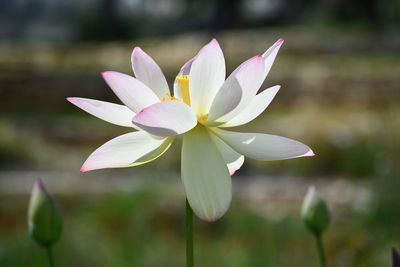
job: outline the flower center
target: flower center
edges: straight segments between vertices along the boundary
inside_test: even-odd
[[[209,115],[207,114],[203,115],[202,116],[198,118],[198,122],[203,123],[205,123],[207,120]]]
[[[189,82],[189,75],[182,75],[176,77],[177,81],[183,100],[184,103],[190,106],[191,105],[190,101]]]
[[[161,101],[173,100],[182,101],[180,98],[177,98],[173,96],[168,92],[167,92],[165,97],[162,98]]]
[[[182,101],[189,106],[191,106],[190,96],[189,85],[189,75],[181,75],[176,77],[177,83],[182,97],[183,98],[178,100]],[[203,124],[204,123],[207,121],[209,115],[207,114],[201,115],[203,114],[197,114],[197,118],[198,122]]]

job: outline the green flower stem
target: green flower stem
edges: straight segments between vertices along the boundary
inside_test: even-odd
[[[326,263],[324,251],[324,248],[322,240],[322,234],[315,234],[317,246],[318,253],[319,257],[320,265],[322,267],[326,267]]]
[[[53,255],[52,250],[52,246],[50,245],[45,247],[48,261],[49,265],[49,267],[55,267]]]
[[[186,198],[186,204],[185,213],[186,221],[185,219],[186,225],[186,266],[188,267],[192,267],[194,266],[193,247],[193,211],[189,204],[188,200]]]

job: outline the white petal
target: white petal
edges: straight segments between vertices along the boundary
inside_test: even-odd
[[[232,188],[231,179],[225,162],[211,138],[207,130],[201,124],[196,128],[184,135],[182,150],[182,179],[188,200],[195,214],[202,219],[209,222],[214,221],[223,216],[229,207],[232,195]]]
[[[253,98],[246,108],[245,108],[237,115],[229,121],[223,124],[217,127],[232,127],[242,125],[247,123],[251,121],[257,117],[266,109],[273,99],[280,88],[280,86],[275,86],[265,90]]]
[[[161,99],[166,96],[169,91],[168,85],[164,75],[162,71],[155,61],[139,47],[135,47],[132,53],[131,59],[132,65],[133,70],[137,79],[144,83],[146,85]]]
[[[241,86],[238,80],[235,76],[230,76],[224,83],[214,99],[210,109],[209,114],[207,121],[207,124],[212,123],[222,116],[230,112],[237,107],[242,99],[243,91]]]
[[[307,146],[297,141],[284,137],[273,135],[254,133],[240,133],[227,131],[215,128],[213,128],[214,133],[218,136],[227,144],[237,152],[248,157],[259,160],[277,160],[308,156],[314,156],[313,151]]]
[[[269,72],[273,64],[278,52],[284,41],[283,39],[280,39],[277,41],[262,55],[264,59],[265,69],[265,75],[264,80],[265,78]]]
[[[132,110],[137,113],[144,108],[160,101],[156,94],[144,84],[140,81],[128,75],[116,72],[109,71],[102,73],[103,77],[107,83],[122,102]]]
[[[234,174],[237,170],[241,168],[241,167],[244,163],[245,157],[242,155],[240,155],[236,160],[228,162],[227,165],[227,166],[229,170],[230,175],[234,175]]]
[[[74,97],[68,97],[67,100],[76,106],[80,108],[94,116],[113,124],[121,126],[130,127],[134,127],[132,120],[135,114],[132,110],[123,105],[116,104],[102,101],[84,98]]]
[[[217,136],[213,133],[209,132],[211,137],[218,149],[227,165],[230,175],[232,175],[239,169],[240,169],[244,162],[244,156],[239,154],[230,147],[225,143]]]
[[[132,122],[142,129],[154,135],[161,136],[172,136],[181,134],[193,128],[197,123],[197,119],[189,106],[179,101],[174,100],[170,100],[157,103],[142,110],[133,118]]]
[[[227,79],[217,94],[212,104],[208,119],[211,122],[215,121],[220,122],[224,122],[232,118],[242,110],[251,100],[254,97],[264,80],[264,59],[260,56],[256,56],[241,64]]]
[[[97,149],[90,155],[81,168],[81,172],[84,172],[97,169],[119,167],[123,167],[134,163],[143,158],[148,161],[148,156],[160,147],[166,141],[170,142],[172,139],[156,138],[143,131],[138,131],[125,134],[117,137],[107,142]]]
[[[283,39],[279,39],[276,43],[269,48],[262,56],[263,62],[264,67],[262,71],[258,68],[256,68],[256,64],[247,64],[251,59],[241,64],[238,68],[238,74],[235,74],[236,76],[241,75],[241,78],[238,78],[238,80],[244,79],[240,83],[241,86],[244,87],[241,101],[237,107],[230,112],[223,116],[215,120],[215,124],[222,123],[226,122],[230,120],[240,113],[252,100],[256,94],[258,90],[264,81],[268,73],[271,68],[273,63],[280,48],[283,43]],[[239,71],[245,66],[246,66],[254,71],[249,70]]]
[[[217,41],[214,39],[201,49],[194,60],[191,67],[189,84],[191,105],[195,113],[199,116],[207,114],[210,108],[212,101],[223,83],[225,79],[225,60],[221,49]]]
[[[192,58],[184,64],[177,75],[177,76],[188,75],[190,74],[190,71],[193,61],[196,58]],[[178,86],[177,80],[175,78],[174,83],[174,96],[178,98],[182,98],[180,90]]]
[[[169,137],[165,139],[164,140],[164,141],[157,149],[143,157],[131,164],[123,166],[119,166],[122,167],[132,167],[141,165],[152,161],[156,159],[166,152],[169,148],[175,139],[175,137]]]

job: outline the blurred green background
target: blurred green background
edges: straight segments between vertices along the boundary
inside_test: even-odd
[[[300,205],[308,185],[315,184],[327,201],[332,212],[333,222],[325,237],[328,266],[389,266],[390,247],[400,247],[400,186],[399,175],[400,139],[400,2],[396,0],[345,1],[341,0],[234,0],[203,1],[197,0],[94,0],[77,1],[1,0],[0,8],[0,266],[46,266],[45,253],[28,238],[26,216],[30,190],[36,178],[42,178],[59,203],[65,218],[64,236],[54,249],[58,266],[184,266],[184,196],[180,178],[180,145],[177,141],[168,152],[154,162],[136,168],[103,170],[80,174],[79,168],[89,154],[106,141],[128,131],[92,117],[64,100],[70,95],[119,102],[98,73],[110,69],[131,74],[130,55],[133,47],[139,45],[158,62],[171,84],[180,67],[213,37],[217,38],[225,54],[228,74],[240,63],[250,57],[262,53],[279,38],[285,38],[285,42],[262,89],[278,84],[283,86],[268,109],[259,118],[236,130],[264,132],[281,135],[301,141],[313,148],[316,157],[274,162],[247,161],[234,176],[234,200],[228,213],[216,223],[195,222],[195,257],[197,266],[317,266],[318,262],[313,240],[300,220]]]

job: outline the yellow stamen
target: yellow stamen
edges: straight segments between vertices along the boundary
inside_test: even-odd
[[[173,100],[182,101],[180,98],[177,98],[173,96],[168,92],[167,92],[165,97],[162,98],[161,101]]]
[[[198,118],[198,122],[203,123],[205,123],[207,120],[209,115],[207,114],[203,115],[202,116]]]
[[[189,82],[189,75],[182,75],[176,77],[177,81],[183,100],[184,103],[190,106],[190,101]]]

